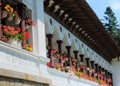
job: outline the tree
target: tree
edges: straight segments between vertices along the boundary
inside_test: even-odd
[[[105,15],[104,18],[105,22],[104,25],[106,29],[108,32],[109,33],[112,35],[116,42],[120,45],[120,33],[118,27],[118,23],[114,13],[110,7],[107,7],[105,11]]]

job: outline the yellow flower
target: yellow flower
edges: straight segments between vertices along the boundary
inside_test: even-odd
[[[29,47],[26,47],[27,50],[29,50]]]
[[[14,10],[11,6],[10,11],[10,13],[13,13]]]
[[[26,44],[26,48],[27,47],[30,45]]]
[[[13,13],[14,9],[9,5],[7,3],[5,7],[4,7],[7,12]]]
[[[29,48],[29,51],[32,51],[32,48]]]
[[[33,50],[31,46],[32,45],[26,44],[26,50],[31,51]]]
[[[6,3],[5,9],[9,8],[10,6],[7,4]]]

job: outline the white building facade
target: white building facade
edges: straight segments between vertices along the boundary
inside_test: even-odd
[[[0,86],[55,86],[108,86],[118,86],[120,85],[119,80],[119,67],[120,63],[119,62],[116,58],[112,60],[112,64],[111,64],[104,59],[104,58],[88,45],[83,40],[76,36],[74,32],[70,31],[67,27],[62,24],[56,19],[46,11],[45,6],[51,7],[53,3],[59,3],[55,0],[48,0],[50,1],[44,0],[16,0],[12,2],[11,0],[0,0],[1,4],[0,9],[1,14],[0,17],[1,21],[0,28],[0,39],[1,37],[0,46],[0,58],[1,56],[0,63]],[[15,39],[15,38],[18,33],[22,33],[22,37],[25,30],[26,35],[29,31],[30,37],[24,36],[21,43],[19,46],[17,42],[13,43],[8,43],[8,33],[4,30],[4,25],[8,29],[12,27],[16,27],[14,28],[20,27],[21,32],[19,32],[16,34],[9,35],[10,38]],[[63,53],[64,52],[66,53],[67,59],[69,59],[68,65],[64,65],[64,60],[59,58],[51,57],[51,52],[55,52],[52,50],[58,51],[58,55]],[[16,25],[14,24],[14,20],[15,20],[17,16],[16,17],[15,11],[18,11],[18,14],[20,19],[20,23]],[[56,69],[56,64],[58,63],[62,63],[62,66],[60,66],[61,70]],[[8,20],[8,17],[12,14],[14,14],[14,19],[11,21]],[[58,11],[60,7],[57,4],[54,9],[54,12]],[[64,13],[64,10],[61,10],[59,15],[58,16],[58,17]],[[32,24],[28,24],[29,22],[28,18],[33,19],[31,20]],[[84,66],[83,70],[81,70],[79,66],[83,65],[82,66]],[[68,67],[68,72],[66,73],[64,69]],[[7,15],[6,17],[3,11],[7,11]],[[66,14],[65,19],[70,16],[68,15],[70,14]],[[30,27],[26,29],[27,23]],[[72,18],[69,18],[69,22],[72,21]],[[77,22],[72,22],[73,26]],[[76,28],[80,27],[76,24]],[[2,38],[7,36],[7,40],[6,42],[6,38]],[[81,75],[77,77],[77,73]],[[84,60],[84,61],[81,60],[82,56]],[[73,60],[77,61],[75,64]],[[23,9],[22,12],[19,8]],[[14,11],[12,11],[11,11],[13,7]],[[27,14],[24,14],[24,10],[25,12]],[[25,19],[23,16],[25,16],[26,15]],[[13,30],[16,31],[17,29]],[[48,65],[46,64],[51,63]],[[23,39],[26,38],[26,40]],[[71,69],[73,68],[74,70]],[[83,77],[81,76],[84,75]]]

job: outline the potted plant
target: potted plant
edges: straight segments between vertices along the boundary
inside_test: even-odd
[[[8,4],[6,4],[4,8],[8,13],[8,18],[7,16],[8,21],[12,21],[15,15],[14,16],[14,11],[13,7],[12,7]]]
[[[80,78],[81,74],[81,72],[76,72],[76,76]]]
[[[25,29],[29,29],[33,24],[34,26],[34,22],[28,17],[25,21]]]
[[[15,28],[10,26],[3,26],[2,28],[4,36],[6,37],[8,43],[13,44],[17,46],[19,45],[19,48],[21,46],[21,42],[24,40],[28,40],[30,37],[30,33],[25,31],[21,31],[21,28],[17,27],[19,28]]]
[[[68,67],[65,67],[64,70],[66,73],[70,70],[69,69]]]
[[[55,67],[57,70],[61,70],[62,69],[62,65],[60,63],[56,63],[55,66]]]
[[[20,28],[15,29],[14,27],[7,26],[3,26],[2,30],[3,28],[3,33],[6,38],[8,42],[8,43],[13,44],[11,43],[15,43],[15,40],[20,42],[22,39],[23,38],[20,38],[21,33],[20,32]],[[20,43],[19,44],[20,46]]]

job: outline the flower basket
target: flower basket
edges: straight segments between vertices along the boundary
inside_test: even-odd
[[[4,10],[2,10],[2,15],[1,16],[2,18],[6,18],[8,14],[8,12]]]
[[[8,43],[17,48],[21,48],[21,44],[23,44],[21,42],[14,39],[10,39],[9,38]]]

